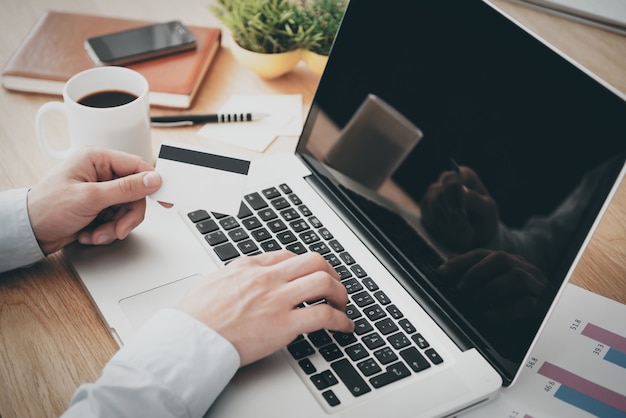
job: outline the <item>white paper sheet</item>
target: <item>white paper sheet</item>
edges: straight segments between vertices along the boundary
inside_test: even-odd
[[[267,114],[269,116],[261,120],[248,122],[218,123],[206,124],[197,134],[208,139],[221,141],[262,153],[274,140],[278,136],[299,136],[302,129],[302,96],[298,94],[292,95],[271,95],[234,95],[219,109],[219,113],[236,113],[247,112]]]

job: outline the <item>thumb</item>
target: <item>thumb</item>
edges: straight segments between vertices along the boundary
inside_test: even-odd
[[[158,190],[162,184],[162,180],[159,174],[153,171],[148,171],[134,174],[103,182],[97,183],[100,190],[100,200],[103,207],[106,207],[119,204],[137,201]]]

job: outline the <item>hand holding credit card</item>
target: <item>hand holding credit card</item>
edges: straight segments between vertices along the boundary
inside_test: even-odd
[[[150,196],[154,200],[173,204],[179,207],[194,209],[205,209],[212,212],[234,215],[238,213],[245,189],[250,162],[246,160],[207,152],[199,148],[176,143],[164,142],[160,149],[156,165],[156,170],[162,177],[162,187]]]

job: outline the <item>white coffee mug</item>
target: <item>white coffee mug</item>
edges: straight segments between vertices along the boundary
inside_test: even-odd
[[[150,132],[149,97],[149,86],[145,78],[137,72],[124,67],[107,66],[94,68],[78,73],[68,80],[63,89],[63,102],[48,102],[41,106],[36,115],[36,133],[41,148],[51,156],[60,159],[65,158],[77,149],[88,146],[118,150],[137,155],[152,164],[154,160]],[[70,146],[61,150],[52,147],[44,132],[44,117],[51,112],[58,112],[64,114],[68,121],[70,137]]]

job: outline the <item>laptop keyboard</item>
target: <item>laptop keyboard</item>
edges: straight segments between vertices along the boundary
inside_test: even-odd
[[[362,267],[291,189],[286,183],[276,187],[271,187],[246,195],[237,216],[218,214],[201,209],[188,213],[188,217],[222,262],[227,263],[242,255],[253,255],[284,248],[297,254],[312,251],[318,252],[334,267],[347,290],[350,300],[345,312],[355,323],[355,332],[346,333],[321,330],[300,336],[287,346],[287,350],[331,408],[342,403],[333,387],[342,383],[353,397],[358,397],[442,363],[443,359],[418,330],[403,314]],[[324,300],[301,304],[322,303]]]

